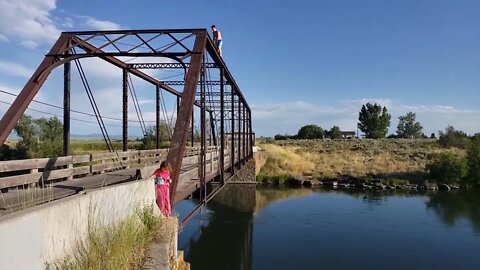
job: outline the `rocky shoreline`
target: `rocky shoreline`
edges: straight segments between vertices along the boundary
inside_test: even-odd
[[[283,183],[283,184],[290,187],[309,187],[313,188],[320,187],[347,189],[378,190],[427,190],[431,191],[444,190],[453,190],[460,189],[460,186],[455,185],[439,184],[434,183],[414,184],[407,184],[399,185],[389,184],[385,181],[381,179],[364,180],[360,179],[355,179],[345,180],[339,179],[335,180],[331,179],[325,180],[316,180],[297,178],[290,178]]]

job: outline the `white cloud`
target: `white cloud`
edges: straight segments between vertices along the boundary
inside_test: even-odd
[[[59,20],[61,21],[60,23],[63,27],[68,28],[72,28],[74,27],[74,23],[72,18],[67,17]]]
[[[421,105],[417,106],[397,104],[390,99],[383,99],[363,98],[356,100],[339,100],[335,106],[327,106],[317,105],[302,101],[295,101],[283,103],[257,104],[252,106],[252,111],[254,123],[254,128],[258,135],[262,135],[271,136],[277,134],[295,134],[301,126],[308,124],[317,124],[324,128],[328,129],[335,125],[339,126],[342,130],[356,130],[358,118],[358,113],[362,104],[369,102],[375,102],[387,107],[388,111],[392,114],[391,126],[389,132],[394,134],[398,121],[398,117],[405,114],[410,111],[415,112],[418,120],[423,125],[426,135],[444,129],[447,125],[451,125],[470,134],[480,132],[480,110],[463,109],[445,105]]]
[[[33,70],[31,70],[19,64],[11,62],[4,61],[0,61],[0,71],[5,74],[21,77],[28,78],[33,75]]]
[[[87,26],[94,29],[95,30],[116,30],[121,29],[121,26],[119,24],[109,21],[103,20],[99,20],[92,17],[85,17],[86,19],[85,23],[86,25]]]
[[[94,30],[108,30],[121,29],[120,25],[111,21],[101,20],[88,16],[73,16],[81,22],[76,22],[70,17],[59,17],[51,15],[56,9],[56,0],[0,0],[0,42],[7,42],[10,40],[15,40],[17,44],[27,48],[36,48],[42,44],[52,44],[59,36],[63,28],[73,28],[75,24],[85,26]]]
[[[362,105],[363,105],[367,103],[376,103],[382,106],[391,107],[392,103],[392,100],[390,99],[374,98],[360,98],[362,99],[346,100],[341,100],[340,102],[353,107],[357,107],[360,109]]]
[[[17,38],[23,41],[40,42],[52,42],[59,36],[60,30],[55,25],[50,16],[51,11],[56,9],[55,0],[18,0],[14,1],[4,0],[0,0],[0,34],[5,37],[12,37]]]
[[[26,48],[30,49],[34,49],[38,47],[39,45],[39,43],[34,41],[28,40],[24,40],[26,41],[22,41],[18,44]]]

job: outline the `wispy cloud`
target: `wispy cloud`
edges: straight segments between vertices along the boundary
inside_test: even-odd
[[[0,33],[4,38],[12,37],[18,39],[22,42],[31,42],[29,43],[23,43],[32,45],[32,42],[51,42],[55,40],[61,32],[50,17],[51,13],[56,7],[56,0],[31,0],[33,1],[24,0],[10,1],[2,0],[0,3]]]
[[[100,20],[90,16],[73,16],[74,18],[66,16],[60,17],[52,15],[56,9],[56,0],[18,0],[12,1],[4,0],[0,0],[0,42],[7,42],[12,40],[17,44],[25,48],[34,49],[43,44],[51,44],[57,39],[63,29],[68,29],[72,28],[76,25],[94,30],[108,30],[121,29],[120,25],[114,22],[106,20]]]
[[[7,42],[10,40],[4,35],[0,34],[0,42]]]
[[[115,30],[123,28],[118,24],[111,21],[105,20],[101,20],[91,17],[85,16],[86,20],[85,23],[87,27],[97,30]]]
[[[395,132],[398,121],[398,117],[410,111],[417,113],[417,120],[421,122],[424,127],[424,133],[436,132],[443,129],[448,125],[452,125],[470,134],[480,132],[480,110],[464,109],[446,105],[419,105],[417,106],[398,104],[387,98],[363,98],[354,100],[340,100],[336,104],[327,106],[319,105],[303,101],[295,101],[284,103],[280,103],[258,104],[252,105],[252,109],[255,131],[260,135],[265,135],[270,136],[279,133],[295,134],[301,126],[308,124],[316,124],[328,129],[335,125],[339,126],[342,130],[355,130],[358,120],[358,113],[362,105],[368,102],[375,102],[387,107],[388,111],[392,114],[392,119],[390,129],[391,134]]]
[[[4,61],[0,61],[0,71],[6,74],[19,77],[28,78],[33,74],[33,70],[32,70],[17,63],[10,62]]]

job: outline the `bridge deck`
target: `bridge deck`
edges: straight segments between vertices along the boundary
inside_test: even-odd
[[[55,183],[42,187],[32,187],[25,189],[15,189],[11,190],[7,193],[0,193],[0,216],[8,214],[18,210],[28,208],[37,205],[56,200],[91,190],[103,187],[137,180],[138,176],[137,172],[138,168],[131,168],[116,171],[88,176],[76,179],[63,181]],[[181,172],[176,194],[173,203],[174,205],[189,196],[200,187],[200,183],[198,179],[198,164],[183,165]],[[206,181],[209,182],[218,175],[218,157],[212,161],[208,159],[206,164],[207,174]],[[230,167],[229,156],[225,155],[225,166],[226,170]]]

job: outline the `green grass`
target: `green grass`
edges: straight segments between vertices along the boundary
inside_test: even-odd
[[[48,264],[46,270],[106,270],[129,269],[141,269],[144,263],[148,246],[153,242],[156,233],[161,223],[161,219],[153,214],[153,206],[144,206],[137,214],[113,225],[100,227],[95,225],[90,226],[86,243],[78,243],[78,247],[74,254],[52,264]]]

